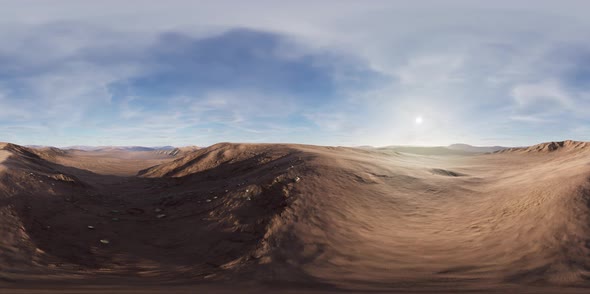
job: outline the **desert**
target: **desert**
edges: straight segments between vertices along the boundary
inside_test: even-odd
[[[291,144],[242,144],[222,143],[172,156],[142,151],[94,151],[35,149],[4,143],[1,151],[0,264],[2,287],[23,293],[56,287],[74,291],[132,291],[134,286],[149,292],[164,285],[178,290],[195,289],[224,292],[237,288],[273,291],[336,292],[453,292],[457,291],[486,292],[509,291],[538,293],[543,291],[584,292],[588,282],[590,244],[589,211],[590,142],[563,141],[485,153],[426,155],[388,148],[327,147]]]
[[[354,0],[169,0],[85,1],[63,0],[1,0],[0,4],[0,294],[71,293],[369,293],[590,293],[590,16],[590,1]]]

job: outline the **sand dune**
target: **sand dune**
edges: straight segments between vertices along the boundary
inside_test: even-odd
[[[240,289],[286,290],[329,292],[352,291],[450,292],[463,291],[486,292],[584,292],[590,290],[590,147],[585,142],[564,141],[477,155],[420,155],[389,150],[295,145],[223,143],[188,152],[182,157],[129,158],[71,152],[49,156],[12,144],[0,145],[0,231],[3,237],[0,241],[0,282],[15,289],[29,283],[42,287],[49,284],[70,285],[154,285],[171,284],[220,291],[233,291],[226,285],[239,285]]]
[[[495,151],[498,153],[510,153],[519,152],[521,153],[542,152],[565,151],[586,150],[590,148],[590,142],[583,142],[568,140],[564,141],[543,143],[527,147],[523,147],[509,148],[501,150]]]

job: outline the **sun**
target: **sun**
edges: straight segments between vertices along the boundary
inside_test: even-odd
[[[415,122],[417,125],[421,125],[423,121],[423,120],[422,116],[418,116],[415,118]]]

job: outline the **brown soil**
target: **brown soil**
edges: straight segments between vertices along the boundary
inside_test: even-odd
[[[196,290],[225,293],[240,292],[420,292],[587,292],[590,286],[590,145],[569,141],[480,155],[420,155],[386,150],[267,144],[218,144],[177,157],[159,154],[36,150],[10,144],[0,144],[0,285],[14,293],[49,292],[124,293],[189,292]]]

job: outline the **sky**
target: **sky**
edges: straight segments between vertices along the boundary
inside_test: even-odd
[[[266,142],[348,146],[371,145],[443,145],[454,144],[521,146],[549,141],[590,140],[590,35],[590,1],[375,1],[182,1],[178,0],[158,1],[60,1],[0,0],[0,141],[26,145],[72,146],[79,145],[207,146],[219,142]]]

